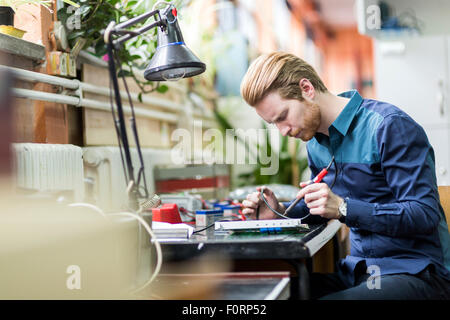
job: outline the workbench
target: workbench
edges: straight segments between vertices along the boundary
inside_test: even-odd
[[[309,276],[307,266],[307,261],[334,236],[341,226],[340,222],[336,220],[331,220],[327,223],[319,225],[310,225],[310,231],[298,233],[258,234],[250,233],[238,234],[230,232],[215,232],[213,228],[200,233],[195,233],[187,240],[171,240],[167,239],[160,241],[163,253],[163,258],[165,262],[184,261],[208,253],[215,253],[234,260],[285,260],[295,268],[295,274],[290,274],[291,290],[290,295],[291,299],[309,299]]]

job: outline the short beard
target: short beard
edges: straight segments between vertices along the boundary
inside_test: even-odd
[[[321,120],[321,113],[318,104],[310,102],[304,101],[304,103],[307,107],[305,110],[304,118],[305,120],[305,128],[302,132],[300,138],[304,141],[308,141],[312,139],[317,132],[320,126]]]

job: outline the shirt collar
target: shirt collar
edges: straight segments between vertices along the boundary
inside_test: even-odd
[[[344,92],[338,95],[339,96],[351,99],[349,101],[346,105],[342,111],[336,119],[331,125],[344,136],[346,135],[351,124],[355,116],[357,111],[363,100],[359,93],[355,90],[349,90],[351,91]]]

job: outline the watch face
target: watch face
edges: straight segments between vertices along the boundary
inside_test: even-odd
[[[347,204],[345,200],[344,200],[340,206],[339,207],[339,212],[344,216],[346,216],[347,212]]]

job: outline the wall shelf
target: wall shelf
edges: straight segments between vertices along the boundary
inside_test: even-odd
[[[0,33],[0,52],[2,52],[30,59],[38,63],[41,63],[45,61],[46,54],[45,53],[45,46],[31,42],[21,39],[4,34]]]

